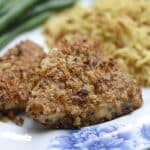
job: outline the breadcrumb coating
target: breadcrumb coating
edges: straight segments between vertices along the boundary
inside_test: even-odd
[[[45,54],[41,48],[36,44],[28,40],[23,42],[22,42],[15,47],[9,50],[4,56],[0,57],[0,111],[5,112],[9,110],[18,110],[18,109],[22,110],[25,108],[28,98],[30,92],[33,87],[36,83],[38,79],[39,78],[37,73],[40,63],[41,59],[45,57]]]
[[[64,40],[60,45],[59,43],[58,49],[54,49],[49,52],[48,56],[43,59],[41,63],[41,68],[40,72],[41,78],[37,84],[34,88],[28,102],[26,111],[28,116],[50,128],[77,128],[94,124],[100,123],[131,112],[136,109],[142,105],[142,100],[140,87],[137,85],[127,73],[123,72],[121,68],[110,58],[105,57],[102,50],[99,48],[99,44],[95,42],[84,36],[76,35],[69,39]]]

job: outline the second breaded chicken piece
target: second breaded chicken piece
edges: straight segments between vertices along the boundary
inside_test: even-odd
[[[139,87],[126,73],[122,71],[114,61],[105,57],[97,44],[89,39],[85,37],[79,36],[75,36],[72,41],[65,41],[60,45],[58,49],[51,50],[46,58],[42,60],[41,65],[41,78],[37,85],[33,90],[30,98],[28,102],[26,111],[29,116],[35,120],[51,128],[73,128],[86,126],[102,122],[106,120],[110,120],[118,116],[124,115],[136,109],[142,105],[141,91]]]
[[[44,51],[36,44],[28,40],[29,41],[22,42],[15,47],[9,50],[4,56],[0,57],[0,111],[5,112],[8,110],[24,109],[26,105],[28,99],[29,93],[32,89],[38,79],[37,71],[41,60],[45,55]]]

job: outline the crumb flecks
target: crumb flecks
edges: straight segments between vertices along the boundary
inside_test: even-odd
[[[14,110],[19,109],[23,110],[25,109],[29,94],[31,90],[36,83],[39,77],[38,77],[37,73],[40,61],[45,55],[44,51],[36,44],[28,40],[23,42],[22,42],[15,47],[11,49],[2,57],[0,57],[0,111],[4,112],[10,110]]]
[[[38,83],[33,90],[26,109],[28,115],[35,120],[41,123],[50,128],[76,128],[90,125],[103,122],[107,120],[110,120],[118,116],[131,112],[142,105],[141,91],[139,86],[124,72],[118,66],[113,60],[108,58],[104,56],[103,51],[99,48],[99,44],[95,42],[84,36],[76,35],[71,38],[73,39],[65,40],[59,45],[57,51],[50,51],[47,57],[42,60],[41,67],[41,78]],[[37,108],[43,108],[41,113],[41,109]]]

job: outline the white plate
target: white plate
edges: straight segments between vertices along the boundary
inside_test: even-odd
[[[80,129],[81,130],[48,130],[37,124],[31,120],[25,117],[25,122],[23,127],[19,127],[12,123],[11,122],[5,123],[0,122],[0,150],[4,149],[5,150],[65,150],[139,150],[144,149],[150,147],[150,92],[150,88],[142,90],[144,102],[144,105],[139,109],[131,114],[119,118],[105,123]],[[47,51],[48,49],[41,34],[41,30],[40,28],[29,32],[18,37],[7,46],[6,46],[1,54],[7,51],[7,49],[12,47],[18,43],[23,40],[30,39],[34,41],[43,47]]]

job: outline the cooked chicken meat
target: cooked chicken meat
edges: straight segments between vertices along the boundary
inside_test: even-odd
[[[28,98],[30,92],[38,80],[39,77],[37,73],[41,59],[46,56],[45,55],[45,54],[41,48],[36,44],[30,41],[24,41],[26,42],[21,42],[20,44],[13,48],[8,51],[4,56],[0,57],[0,111],[5,112],[7,112],[7,110],[16,110],[20,109],[22,110],[25,108]]]
[[[72,40],[65,40],[59,45],[57,49],[51,50],[47,56],[42,60],[41,65],[40,74],[41,78],[33,89],[27,105],[26,111],[28,116],[50,128],[76,128],[86,126],[103,122],[131,112],[135,109],[139,108],[142,104],[142,100],[140,87],[136,84],[128,74],[122,71],[122,70],[113,60],[108,58],[104,56],[103,51],[99,47],[97,43],[83,36],[75,35]]]

